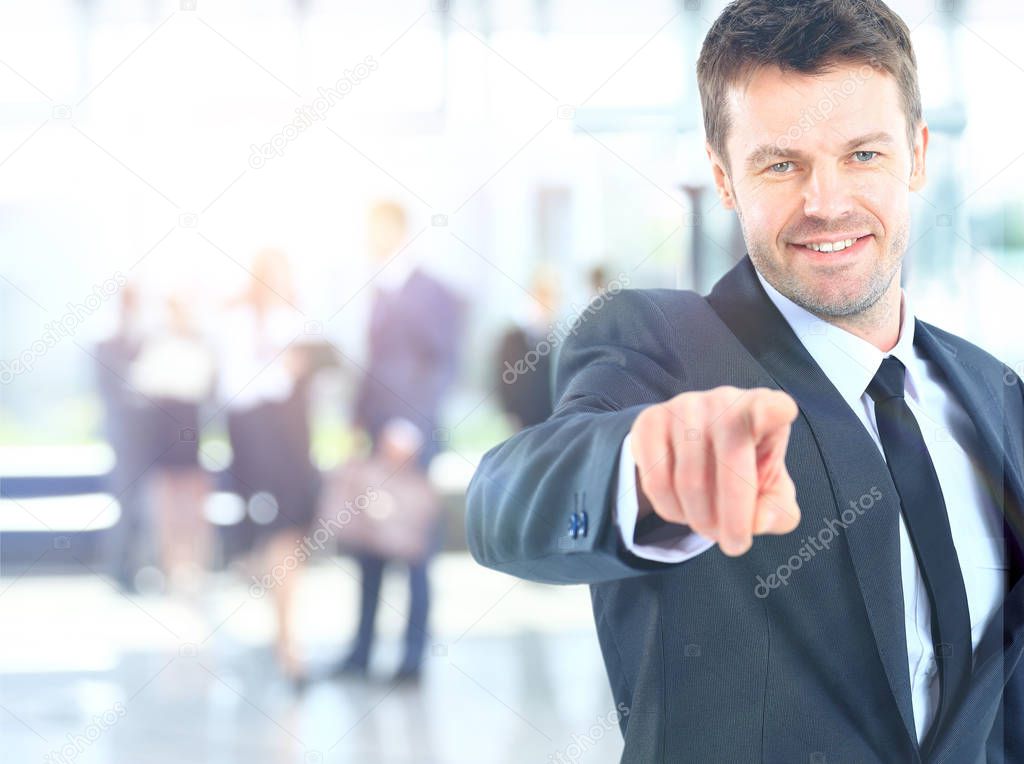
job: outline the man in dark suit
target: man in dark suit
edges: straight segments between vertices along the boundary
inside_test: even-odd
[[[452,290],[414,263],[412,254],[404,251],[409,243],[405,209],[391,201],[376,204],[370,215],[370,237],[371,253],[379,269],[374,280],[376,291],[369,323],[369,362],[362,375],[354,404],[355,424],[369,435],[376,455],[381,451],[383,431],[397,422],[417,428],[422,445],[416,450],[415,464],[424,471],[441,446],[438,434],[440,407],[454,378],[457,367],[462,305]],[[362,676],[366,674],[373,641],[375,620],[386,559],[365,551],[358,556],[362,575],[360,619],[355,644],[350,654],[331,673]],[[400,681],[418,680],[427,634],[429,597],[428,580],[429,553],[427,558],[410,564],[410,609],[405,638],[405,652],[395,678]],[[441,542],[442,528],[435,528],[429,551],[434,553]]]
[[[560,291],[557,275],[548,266],[541,266],[534,272],[530,290],[532,301],[523,320],[507,330],[499,343],[496,378],[499,402],[513,431],[542,422],[552,414],[552,398],[550,385],[551,355],[537,349],[551,344],[551,337],[558,319]]]
[[[104,433],[115,455],[115,464],[109,476],[109,489],[119,502],[120,514],[116,523],[105,533],[104,556],[108,571],[123,591],[132,592],[136,590],[135,577],[145,560],[147,493],[148,483],[146,473],[156,456],[152,434],[155,420],[163,414],[129,384],[130,370],[141,349],[139,296],[135,285],[128,284],[123,287],[120,297],[118,323],[114,334],[97,345],[95,354],[97,390],[104,409]]]
[[[1024,553],[1024,384],[1010,368],[964,340],[917,319],[899,278],[909,230],[909,194],[924,185],[928,128],[922,116],[913,53],[906,24],[879,0],[736,0],[710,29],[697,66],[709,155],[722,204],[738,213],[749,253],[705,296],[678,290],[625,291],[605,298],[563,347],[555,367],[553,416],[487,452],[469,488],[467,521],[470,549],[481,564],[525,578],[553,583],[589,583],[602,652],[625,738],[624,762],[1024,762]]]

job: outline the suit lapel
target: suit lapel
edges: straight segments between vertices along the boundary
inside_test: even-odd
[[[1008,449],[1003,386],[995,389],[986,381],[985,375],[962,358],[955,347],[943,340],[928,324],[917,321],[914,340],[941,370],[950,389],[964,408],[977,430],[979,453],[969,455],[995,504],[1003,512],[1008,560],[1011,568],[1019,572],[1024,548],[1024,489],[1020,469],[1020,458],[1007,457]],[[1018,664],[1024,644],[1024,580],[1016,580],[983,634],[975,651],[974,675],[968,696],[951,722],[935,742],[934,761],[943,761],[968,731],[974,729],[994,707],[1010,674]]]
[[[990,496],[1003,515],[1008,559],[1011,568],[1019,568],[1024,542],[1024,484],[1021,477],[1019,459],[1007,458],[1008,450],[1003,389],[994,390],[981,371],[962,359],[955,348],[940,338],[928,324],[917,321],[915,339],[930,360],[934,361],[941,370],[951,390],[963,407],[977,430],[979,453],[969,455]],[[1008,593],[1003,607],[992,619],[976,650],[976,665],[980,668],[991,655],[1003,652],[1005,636],[1007,645],[1012,637],[1024,628],[1019,616],[1024,600],[1024,588],[1018,579]]]
[[[899,543],[899,499],[889,473],[875,443],[859,419],[819,367],[761,287],[749,257],[745,258],[719,281],[706,299],[719,316],[784,391],[794,398],[815,439],[830,478],[835,504],[822,509],[826,517],[841,519],[842,512],[876,487],[883,497],[844,528],[851,560],[883,667],[906,732],[916,748],[916,738],[908,668]]]
[[[931,326],[918,319],[915,330],[915,342],[942,372],[952,392],[964,408],[977,431],[980,453],[968,455],[997,507],[1003,512],[1011,561],[1020,566],[1024,545],[1024,490],[1019,461],[1005,458],[1007,453],[1004,389],[994,390],[988,383],[982,371],[973,367],[959,356],[956,348],[940,338]]]

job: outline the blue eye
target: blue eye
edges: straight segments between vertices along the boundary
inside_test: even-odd
[[[856,162],[858,163],[866,163],[877,156],[879,152],[873,151],[859,151],[854,153],[854,158],[859,157],[863,155],[869,155],[866,160],[861,161]]]
[[[789,161],[785,161],[781,162],[772,165],[770,169],[777,174],[784,174],[782,170],[781,172],[778,168],[793,164]]]

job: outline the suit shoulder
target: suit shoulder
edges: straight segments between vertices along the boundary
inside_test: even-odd
[[[701,310],[707,310],[708,306],[703,297],[689,290],[667,289],[609,289],[592,298],[585,308],[574,315],[571,322],[573,334],[598,335],[610,342],[632,345],[645,335],[661,335],[678,321],[696,317]]]
[[[706,301],[702,296],[691,290],[664,288],[647,288],[643,289],[624,289],[621,293],[629,293],[636,299],[645,301],[652,306],[666,314],[691,311],[706,307]]]
[[[592,374],[599,374],[598,368],[616,367],[623,372],[660,380],[668,389],[671,380],[685,376],[683,369],[691,354],[685,351],[694,332],[700,333],[699,311],[711,309],[701,296],[681,290],[610,289],[593,298],[582,311],[575,311],[566,331],[554,333],[552,340],[556,353],[553,378],[554,400],[560,400],[572,380],[580,374],[577,384],[591,384],[592,378],[580,372],[589,367]]]
[[[918,318],[918,323],[937,340],[948,347],[960,361],[982,372],[1001,375],[1010,367],[989,352],[975,344],[957,335],[926,322]]]

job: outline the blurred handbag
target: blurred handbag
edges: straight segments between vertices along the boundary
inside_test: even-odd
[[[398,468],[378,457],[352,459],[326,476],[320,503],[320,525],[334,532],[341,548],[346,551],[369,553],[379,557],[414,562],[424,559],[430,551],[441,511],[440,498],[421,469],[412,461]]]

